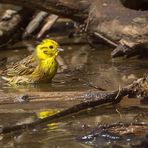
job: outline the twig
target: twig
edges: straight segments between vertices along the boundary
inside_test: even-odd
[[[121,119],[122,119],[122,115],[118,109],[116,109],[116,112],[119,114],[120,118]]]
[[[116,97],[115,96],[115,100],[118,98],[121,90],[120,84],[119,86],[118,93]]]
[[[93,7],[91,11],[89,13],[87,20],[86,26],[84,31],[87,32],[88,28],[90,22],[91,16],[96,7]]]
[[[94,32],[94,35],[102,39],[111,45],[115,46],[116,47],[119,45],[105,37],[99,33],[98,32]]]
[[[39,26],[44,19],[46,16],[47,18],[48,13],[44,11],[39,11],[41,12],[38,12],[34,18],[28,25],[25,30],[23,34],[23,38],[26,38],[32,34]]]
[[[37,36],[37,39],[41,38],[43,35],[44,34],[48,31],[47,30],[49,31],[51,27],[52,27],[59,17],[56,15],[52,14],[48,16],[47,21],[40,31]]]

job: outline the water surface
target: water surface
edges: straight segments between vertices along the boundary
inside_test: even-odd
[[[101,87],[107,90],[114,90],[127,84],[131,82],[135,79],[141,77],[148,69],[148,60],[142,60],[134,58],[126,60],[122,58],[118,59],[111,59],[110,54],[112,49],[101,45],[97,49],[93,49],[88,45],[82,45],[64,46],[65,51],[61,55],[69,67],[70,72],[64,73],[58,73],[54,79],[52,84],[44,84],[35,86],[26,86],[14,88],[5,85],[1,79],[0,91],[8,95],[13,92],[17,94],[21,92],[25,93],[34,92],[40,93],[41,92],[71,92],[75,91],[78,92],[83,91],[85,92],[94,89],[88,85],[88,81],[91,85]],[[109,124],[119,122],[128,122],[137,121],[137,117],[140,122],[144,121],[148,122],[147,118],[148,112],[147,107],[141,105],[138,99],[125,99],[117,106],[107,106],[101,107],[91,110],[89,110],[71,117],[69,117],[57,123],[47,124],[43,127],[38,128],[21,132],[8,134],[6,135],[1,135],[0,140],[0,147],[7,148],[15,147],[18,148],[25,148],[29,147],[34,148],[47,148],[51,147],[56,148],[67,148],[71,147],[76,148],[81,148],[94,147],[99,145],[109,147],[113,142],[108,143],[108,140],[102,140],[97,143],[95,139],[92,141],[81,141],[79,137],[89,134],[91,130],[95,128],[99,124]],[[42,102],[42,104],[38,105],[31,106],[27,108],[23,108],[24,105],[15,105],[13,104],[13,109],[8,105],[4,108],[0,110],[0,125],[3,126],[10,125],[27,121],[31,121],[35,119],[40,117],[39,114],[41,112],[49,111],[49,116],[55,112],[71,106],[72,102],[66,100],[64,101],[61,97],[61,106],[60,101],[56,102],[59,104],[57,107],[56,103],[48,103],[48,108],[46,102]],[[23,58],[31,52],[33,52],[29,50],[23,49],[7,50],[1,51],[0,58],[4,57],[8,57],[8,64]],[[125,143],[124,139],[122,143],[120,140],[119,144]],[[127,146],[131,143],[129,142]]]

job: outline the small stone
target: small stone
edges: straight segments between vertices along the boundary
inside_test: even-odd
[[[29,95],[24,95],[20,96],[16,98],[19,102],[23,103],[24,102],[29,102]]]
[[[107,5],[107,3],[103,3],[103,6],[106,7]]]

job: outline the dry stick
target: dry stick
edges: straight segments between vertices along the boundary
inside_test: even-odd
[[[39,119],[31,123],[18,125],[10,126],[1,128],[0,131],[1,134],[9,133],[13,131],[16,131],[26,129],[33,128],[42,123],[48,122],[49,123],[53,122],[53,121],[58,119],[62,117],[62,118],[69,115],[76,113],[85,109],[91,108],[97,106],[109,103],[113,103],[115,98],[117,95],[119,91],[117,90],[118,91],[114,91],[109,93],[105,93],[103,96],[99,93],[95,94],[97,95],[97,99],[96,99],[92,101],[84,102],[73,106],[67,109],[53,115],[42,119]],[[131,90],[124,88],[123,89],[122,88],[118,97],[119,98],[121,98],[126,95],[130,93]]]
[[[47,19],[47,23],[43,26],[39,33],[38,32],[37,38],[41,38],[43,35],[44,34],[48,31],[47,30],[49,31],[51,27],[52,27],[59,17],[59,16],[52,14],[50,14]]]
[[[102,39],[111,45],[115,46],[116,47],[119,45],[105,37],[99,33],[98,32],[94,32],[94,35]]]
[[[90,22],[91,16],[93,12],[96,8],[97,7],[93,7],[91,11],[90,11],[88,16],[86,25],[85,30],[86,33],[88,29],[88,27]]]
[[[25,38],[32,34],[40,25],[44,19],[46,16],[47,18],[48,13],[44,11],[40,11],[40,13],[39,11],[30,23],[29,23],[25,30],[23,34],[23,38]]]

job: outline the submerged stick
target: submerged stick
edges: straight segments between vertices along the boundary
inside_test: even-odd
[[[122,122],[118,123],[116,123],[104,125],[100,125],[96,128],[91,131],[91,132],[86,135],[85,135],[77,139],[83,141],[89,140],[87,141],[90,141],[95,140],[96,136],[97,138],[101,137],[99,138],[103,138],[105,139],[106,137],[111,140],[123,140],[127,139],[125,137],[129,135],[141,136],[142,134],[143,136],[147,133],[146,130],[148,130],[148,122],[139,122],[141,123],[132,122],[128,123]]]

